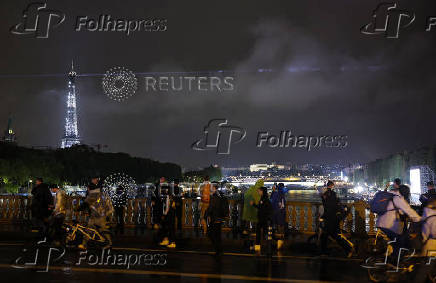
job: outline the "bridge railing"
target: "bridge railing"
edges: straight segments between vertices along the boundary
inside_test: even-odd
[[[321,204],[317,203],[288,201],[286,204],[286,219],[289,227],[293,230],[305,233],[315,233],[318,221]],[[30,206],[31,202],[31,198],[24,196],[16,196],[4,195],[0,197],[0,222],[5,223],[20,224],[29,222],[31,218]],[[376,216],[368,211],[368,205],[362,201],[347,204],[350,212],[341,224],[341,228],[349,232],[359,232],[374,233]],[[153,225],[152,208],[150,199],[129,199],[125,209],[125,223],[127,227],[140,226],[149,228]],[[182,227],[185,229],[195,228],[200,226],[201,218],[201,202],[197,199],[191,199],[185,198],[182,204]],[[77,210],[80,204],[80,197],[74,197],[68,196],[66,204],[66,222],[74,221],[85,222],[87,219],[85,212]],[[242,207],[242,203],[231,200],[229,202],[229,219],[224,223],[224,227],[229,228],[241,225]],[[237,218],[231,216],[237,214]],[[115,222],[114,216],[111,221]]]

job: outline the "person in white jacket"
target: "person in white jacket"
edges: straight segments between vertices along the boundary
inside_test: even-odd
[[[424,207],[422,221],[423,221],[422,230],[422,236],[424,245],[421,254],[422,256],[435,257],[436,255],[436,199],[433,199],[428,202],[426,207]]]
[[[380,228],[388,237],[392,241],[396,241],[392,243],[393,251],[393,255],[397,256],[400,248],[407,246],[407,235],[403,233],[404,229],[405,222],[403,218],[404,215],[407,215],[413,222],[417,222],[421,221],[421,217],[417,213],[415,210],[413,210],[409,204],[400,193],[398,188],[394,188],[389,191],[393,196],[392,201],[390,201],[387,207],[387,211],[383,214],[378,216],[377,220],[376,227]]]

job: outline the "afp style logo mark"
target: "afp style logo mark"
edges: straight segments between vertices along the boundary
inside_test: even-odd
[[[59,11],[55,10],[47,9],[47,3],[30,3],[27,7],[23,12],[23,17],[21,22],[11,27],[10,32],[16,35],[32,35],[36,38],[48,38],[50,29],[55,28],[62,24],[65,19],[65,14]]]
[[[204,133],[203,138],[195,142],[191,146],[193,150],[203,151],[206,150],[216,150],[216,154],[230,154],[231,145],[241,142],[246,136],[246,131],[242,128],[230,125],[229,124],[227,119],[214,119],[209,121],[208,125],[204,127]]]
[[[399,38],[400,29],[405,28],[409,26],[414,22],[415,18],[415,14],[411,12],[404,10],[398,9],[396,3],[380,3],[377,7],[373,12],[372,18],[371,22],[365,25],[361,29],[361,33],[368,35],[375,35],[384,34],[386,38]]]
[[[57,248],[51,247],[47,245],[47,237],[42,240],[37,242],[35,249],[22,249],[23,255],[17,258],[11,266],[18,269],[23,269],[29,267],[41,267],[44,268],[36,271],[38,272],[48,272],[51,264],[58,261],[64,257],[65,253],[65,248]]]

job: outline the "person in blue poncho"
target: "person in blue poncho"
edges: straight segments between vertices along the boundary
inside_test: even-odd
[[[273,186],[273,191],[270,198],[271,200],[273,211],[273,215],[272,222],[275,229],[279,229],[281,231],[279,232],[284,232],[284,229],[286,221],[286,201],[284,185],[283,183],[279,183],[277,187]]]

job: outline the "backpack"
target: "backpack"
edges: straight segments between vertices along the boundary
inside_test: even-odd
[[[390,201],[393,201],[394,195],[391,193],[384,191],[380,191],[375,194],[375,195],[373,199],[369,202],[370,207],[370,211],[374,213],[380,215],[378,216],[385,214],[388,210],[387,208]]]
[[[209,203],[210,201],[210,192],[211,184],[204,184],[203,189],[202,187],[201,197],[201,201],[204,203]]]

